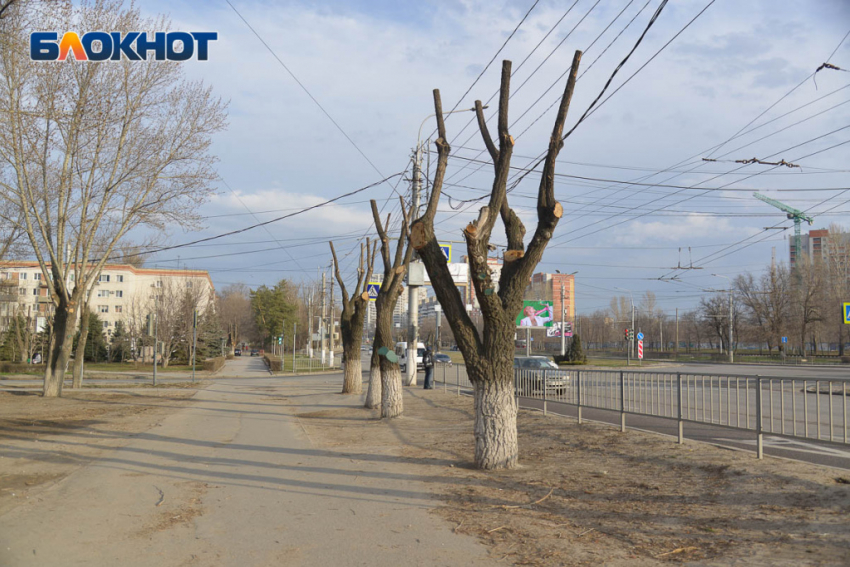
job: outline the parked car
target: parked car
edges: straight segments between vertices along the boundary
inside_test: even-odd
[[[234,356],[241,356],[242,352],[240,348],[239,350],[238,348],[234,350]]]
[[[442,353],[438,353],[434,355],[434,359],[435,363],[440,364],[444,364],[449,367],[453,366],[451,358],[447,355]]]
[[[570,383],[570,377],[569,372],[562,370],[550,359],[544,356],[531,356],[527,357],[515,357],[514,362],[515,373],[515,382],[518,392],[523,395],[531,395],[543,392],[544,380],[547,393],[551,392],[561,394],[566,391]]]
[[[252,349],[250,352],[250,356],[259,356],[259,350],[255,349]]]

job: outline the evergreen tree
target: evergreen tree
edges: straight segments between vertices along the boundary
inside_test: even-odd
[[[117,321],[112,334],[110,355],[112,360],[116,360],[122,362],[131,356],[130,347],[130,338],[125,328],[123,321]]]
[[[199,363],[208,358],[213,358],[222,355],[221,341],[225,334],[216,311],[212,307],[208,307],[200,317],[198,325],[197,346],[197,352],[196,361]]]
[[[104,361],[107,357],[107,341],[103,331],[104,327],[102,321],[97,314],[89,311],[88,315],[89,319],[89,323],[87,339],[85,347],[84,360],[88,362]],[[76,351],[76,345],[79,339],[80,332],[78,330],[75,336],[73,346],[74,351]]]
[[[567,360],[574,363],[584,364],[588,361],[582,347],[580,336],[577,334],[574,335],[567,353]]]

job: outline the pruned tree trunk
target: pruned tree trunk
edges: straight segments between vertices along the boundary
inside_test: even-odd
[[[468,250],[469,274],[485,325],[481,334],[467,313],[464,301],[455,285],[434,231],[434,223],[450,151],[446,133],[439,90],[434,90],[438,158],[427,211],[411,225],[411,244],[418,252],[427,270],[435,292],[463,356],[473,386],[475,414],[475,464],[482,469],[515,468],[518,462],[516,419],[517,410],[513,389],[513,365],[515,318],[521,309],[524,291],[563,213],[563,208],[554,198],[554,175],[556,159],[565,139],[563,128],[575,84],[581,53],[577,50],[559,108],[545,158],[537,198],[537,226],[527,248],[524,243],[525,227],[508,203],[507,186],[514,140],[508,131],[508,107],[511,70],[511,61],[503,61],[498,114],[498,149],[490,135],[480,101],[474,102],[479,129],[494,166],[494,179],[488,204],[480,209],[478,218],[463,230]],[[499,281],[493,281],[487,260],[492,229],[499,218],[504,226],[508,244]]]
[[[403,412],[403,392],[399,367],[392,342],[392,318],[396,303],[403,290],[402,283],[412,255],[412,249],[409,243],[409,214],[401,196],[400,201],[403,218],[394,256],[391,256],[390,242],[385,229],[389,224],[390,215],[382,225],[376,202],[372,199],[371,204],[374,221],[381,245],[381,255],[384,266],[383,280],[376,301],[376,331],[371,365],[370,390],[365,404],[368,408],[379,396],[382,418],[392,418],[400,416]],[[376,390],[374,382],[377,377],[376,366],[380,367],[380,390]]]
[[[343,349],[344,365],[344,376],[342,393],[358,395],[362,393],[362,367],[359,347],[355,350],[344,345]],[[345,340],[343,335],[343,342]]]
[[[82,388],[84,359],[89,329],[89,321],[90,317],[86,306],[82,311],[80,326],[80,334],[74,356],[74,362],[72,374],[73,378],[72,383],[72,389],[77,389]]]
[[[356,284],[351,298],[341,275],[333,243],[329,243],[332,252],[335,276],[340,286],[342,297],[342,311],[340,315],[340,328],[343,345],[344,375],[342,393],[359,395],[362,391],[362,381],[361,350],[363,329],[366,312],[369,306],[369,298],[366,286],[371,276],[374,263],[376,242],[373,246],[368,238],[364,246],[361,242],[361,252]]]
[[[489,469],[515,468],[518,462],[518,448],[516,422],[517,409],[512,371],[509,380],[500,381],[477,379],[473,382],[474,388],[474,415],[475,461],[480,468]]]
[[[380,407],[381,403],[381,384],[380,357],[378,353],[379,343],[376,332],[370,363],[370,377],[364,407],[371,409],[376,409]]]

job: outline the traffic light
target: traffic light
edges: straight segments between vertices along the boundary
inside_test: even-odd
[[[281,345],[282,343],[282,341],[283,337],[281,336],[279,336],[277,337],[278,341],[278,345]]]
[[[626,328],[625,331],[624,336],[625,334],[625,340],[629,340],[630,333],[628,328]]]
[[[154,336],[154,323],[152,314],[146,314],[146,322],[145,327],[147,336]]]

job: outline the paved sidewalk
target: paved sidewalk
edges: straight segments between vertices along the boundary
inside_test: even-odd
[[[197,393],[195,405],[181,410],[123,447],[82,468],[0,518],[0,565],[5,567],[142,566],[308,566],[490,565],[486,549],[472,538],[459,534],[430,511],[437,504],[422,479],[424,465],[397,459],[398,447],[381,447],[349,454],[343,446],[331,450],[313,447],[295,414],[361,404],[359,398],[338,395],[342,375],[292,378],[262,376],[258,370],[246,378],[221,380]],[[113,434],[94,426],[63,436],[62,444],[85,444],[90,437]],[[67,458],[45,440],[32,446],[32,458]]]

